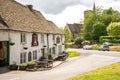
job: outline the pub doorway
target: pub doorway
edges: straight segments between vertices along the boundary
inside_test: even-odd
[[[8,66],[9,64],[9,42],[5,41],[1,41],[3,42],[0,42],[0,67]]]

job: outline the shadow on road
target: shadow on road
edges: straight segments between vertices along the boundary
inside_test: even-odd
[[[0,67],[0,74],[3,74],[9,72],[11,71],[6,67]]]

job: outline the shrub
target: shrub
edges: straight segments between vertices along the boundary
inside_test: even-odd
[[[120,22],[113,22],[115,23],[111,23],[107,28],[107,31],[109,36],[120,36]]]
[[[19,66],[27,66],[27,63],[22,63],[24,64],[20,64]]]
[[[99,45],[95,44],[92,46],[93,51],[94,50],[98,50],[99,49]]]
[[[82,39],[79,37],[75,39],[75,43],[73,44],[78,45],[79,48],[80,46],[81,48],[82,44],[83,39]]]
[[[27,62],[27,65],[35,65],[37,63],[34,61],[30,61],[32,62]]]
[[[117,37],[113,36],[101,36],[99,41],[101,42],[99,43],[107,42],[116,43],[120,43],[120,37],[118,35]]]

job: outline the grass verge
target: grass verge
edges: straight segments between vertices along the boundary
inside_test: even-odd
[[[113,64],[111,64],[111,65],[100,68],[97,69],[83,74],[81,75],[76,76],[68,79],[69,80],[120,80],[120,62]]]
[[[110,51],[120,51],[120,46],[111,46],[109,47]]]
[[[68,57],[73,57],[80,56],[80,53],[76,51],[68,51]]]

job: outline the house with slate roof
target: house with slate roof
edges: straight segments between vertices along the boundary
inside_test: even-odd
[[[0,0],[0,66],[3,66],[13,64],[15,61],[17,65],[31,61],[37,60],[42,56],[43,56],[47,57],[48,53],[52,53],[54,58],[56,58],[58,55],[59,54],[64,51],[64,44],[65,38],[63,32],[51,21],[46,20],[44,16],[42,15],[40,11],[34,10],[32,5],[23,5],[19,3],[14,0]]]
[[[67,30],[72,37],[71,37],[70,41],[71,41],[77,37],[79,37],[81,32],[82,27],[83,29],[83,24],[75,23],[73,24],[66,24],[65,29],[63,30]]]

